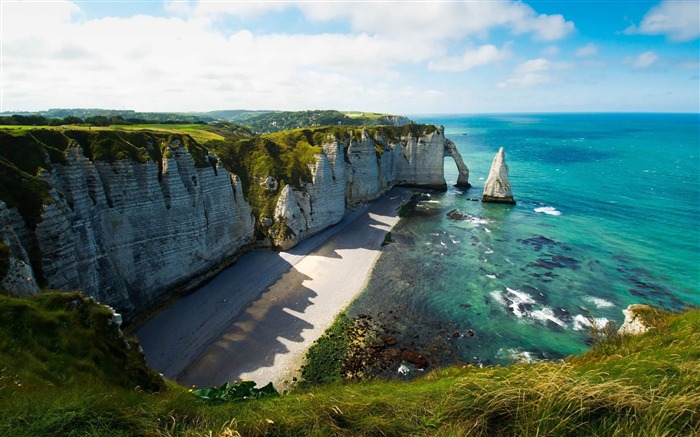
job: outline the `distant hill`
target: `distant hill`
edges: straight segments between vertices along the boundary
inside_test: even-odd
[[[224,110],[205,112],[186,112],[182,113],[156,112],[138,112],[131,110],[124,110],[85,108],[53,109],[34,112],[0,112],[0,125],[29,125],[33,126],[50,125],[54,126],[83,124],[97,126],[146,124],[237,124],[250,129],[256,133],[270,133],[299,128],[336,125],[353,126],[386,125],[402,126],[412,122],[403,116],[369,112],[328,110],[288,111],[254,110]]]

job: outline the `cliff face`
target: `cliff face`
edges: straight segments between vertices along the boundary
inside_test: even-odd
[[[277,227],[272,241],[279,247],[285,249],[293,246],[306,237],[340,221],[346,209],[377,198],[394,186],[419,186],[437,189],[447,189],[444,177],[444,159],[447,152],[459,164],[460,176],[459,181],[468,184],[468,171],[454,145],[446,139],[442,128],[432,128],[420,133],[410,132],[393,139],[383,136],[380,131],[373,134],[364,129],[357,135],[351,135],[341,139],[329,134],[322,146],[323,152],[316,156],[316,163],[310,167],[314,183],[308,183],[300,190],[295,190],[289,185],[282,190],[277,202],[274,215]]]
[[[25,244],[26,251],[36,253],[35,266],[39,265],[48,288],[68,290],[78,289],[118,309],[129,318],[158,302],[180,287],[186,287],[190,281],[202,279],[253,239],[253,220],[250,207],[244,199],[238,178],[222,168],[196,167],[192,157],[176,139],[167,148],[161,171],[153,161],[139,163],[132,160],[92,161],[86,158],[81,147],[74,143],[67,148],[65,164],[53,164],[51,173],[44,172],[42,177],[54,187],[50,192],[53,201],[46,203],[32,236],[22,221],[3,219],[5,242],[8,235],[28,234],[32,237]],[[32,283],[28,275],[19,275],[27,278],[23,282]]]
[[[180,290],[189,288],[214,274],[254,239],[255,223],[251,206],[243,196],[244,183],[260,214],[260,228],[278,248],[286,249],[342,219],[347,209],[377,198],[395,185],[446,188],[443,172],[444,158],[449,153],[459,165],[461,181],[467,179],[458,151],[445,139],[442,127],[411,125],[403,127],[344,128],[302,132],[301,145],[283,146],[264,139],[266,153],[254,148],[246,152],[250,160],[241,169],[245,183],[222,167],[203,147],[175,134],[138,136],[116,131],[93,132],[90,142],[80,138],[81,132],[63,135],[55,131],[36,132],[22,144],[6,136],[0,146],[0,155],[10,156],[14,146],[21,157],[26,143],[35,147],[37,159],[9,168],[17,185],[31,177],[42,196],[33,195],[35,209],[11,207],[0,202],[0,286],[22,296],[44,288],[64,290],[78,289],[113,307],[130,320]],[[300,163],[286,174],[287,184],[279,175],[259,174],[252,171],[267,163],[272,170],[293,159]],[[21,198],[0,190],[10,203],[22,207]],[[263,195],[257,197],[252,189],[260,189]],[[52,147],[62,140],[62,147]]]

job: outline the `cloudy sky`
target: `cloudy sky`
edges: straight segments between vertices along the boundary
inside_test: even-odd
[[[412,114],[513,112],[580,112],[595,111],[700,112],[700,1],[673,1],[573,0],[551,1],[379,2],[375,1],[311,2],[193,0],[177,1],[1,1],[1,111],[89,107],[146,111],[202,111],[222,109],[340,109]]]

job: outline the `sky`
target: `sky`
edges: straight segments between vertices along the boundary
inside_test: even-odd
[[[0,111],[36,111],[54,108],[95,108],[174,112],[238,109],[296,110],[323,109],[354,110],[406,114],[555,112],[700,112],[700,0],[629,1],[617,0],[521,1],[500,0],[462,1],[259,1],[193,0],[143,1],[22,1],[0,0],[1,82]]]

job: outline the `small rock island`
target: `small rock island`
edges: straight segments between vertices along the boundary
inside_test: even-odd
[[[517,203],[513,197],[508,176],[508,167],[505,161],[505,154],[502,146],[494,157],[489,174],[484,186],[482,202],[496,203],[513,204]]]

